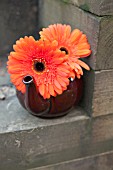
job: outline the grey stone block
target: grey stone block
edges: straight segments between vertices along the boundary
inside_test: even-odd
[[[60,163],[47,166],[45,166],[38,168],[28,169],[31,170],[76,170],[74,169],[79,170],[92,170],[90,169],[97,170],[112,170],[113,164],[113,151],[109,152],[103,154],[100,154],[89,157],[78,159],[68,161]]]
[[[64,117],[56,119],[42,119],[35,117],[31,115],[20,106],[16,97],[12,96],[3,101],[0,102],[0,163],[0,170],[14,169],[21,170],[38,166],[40,166],[54,162],[64,159],[69,159],[65,157],[67,157],[68,153],[73,150],[68,148],[74,147],[75,143],[75,139],[78,140],[79,138],[79,130],[75,129],[76,125],[76,122],[83,122],[80,126],[81,126],[82,130],[84,125],[84,120],[87,121],[87,116],[85,116],[83,111],[79,107],[73,112]],[[70,154],[71,157],[74,154]]]
[[[55,119],[42,119],[35,117],[31,115],[20,106],[16,97],[12,96],[3,101],[0,101],[0,170],[9,170],[7,169],[16,170],[24,170],[31,169],[37,167],[41,167],[62,162],[80,158],[106,152],[113,150],[113,115],[104,116],[91,119],[87,116],[82,109],[78,107],[71,112],[66,116],[61,118]]]

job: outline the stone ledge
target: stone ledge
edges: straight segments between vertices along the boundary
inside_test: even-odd
[[[99,154],[97,155],[91,156],[84,158],[72,160],[64,162],[58,164],[54,164],[49,166],[38,167],[40,168],[28,169],[31,170],[56,170],[54,169],[61,170],[75,170],[75,166],[76,168],[76,170],[92,170],[90,169],[99,170],[108,170],[112,169],[113,165],[112,163],[113,161],[113,151],[109,152],[107,152],[103,154]]]
[[[113,150],[113,115],[101,116],[93,119],[89,118],[86,114],[82,109],[78,107],[66,116],[61,118],[55,119],[43,119],[37,118],[31,115],[20,106],[16,97],[12,96],[6,100],[0,102],[0,162],[1,162],[0,166],[0,170],[14,169],[19,170],[24,170],[32,168],[45,166],[62,162],[80,158]]]
[[[86,118],[82,109],[78,107],[75,111],[67,115],[67,116],[55,119],[43,119],[35,117],[30,114],[25,110],[23,109],[19,103],[17,98],[15,97],[17,96],[13,96],[11,97],[10,97],[6,100],[0,101],[0,133],[6,133],[18,131],[34,129],[42,127],[42,128],[48,126],[53,126],[59,124],[71,122],[84,119]]]

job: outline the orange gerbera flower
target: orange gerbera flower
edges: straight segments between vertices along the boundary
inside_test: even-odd
[[[41,39],[49,41],[50,43],[55,40],[59,43],[58,44],[57,48],[61,50],[61,51],[65,51],[66,55],[67,53],[69,57],[68,59],[68,63],[71,67],[71,68],[75,70],[75,74],[79,79],[82,74],[83,76],[83,72],[81,67],[85,68],[85,69],[89,70],[89,66],[79,59],[80,58],[86,57],[90,55],[91,53],[90,46],[87,40],[87,39],[86,35],[81,32],[80,30],[76,29],[71,32],[71,27],[69,25],[55,24],[53,25],[51,25],[47,28],[43,28],[41,32],[40,30]]]
[[[7,64],[8,64],[8,71],[11,75],[11,79],[12,83],[16,86],[17,90],[22,91],[20,92],[25,93],[25,86],[22,80],[25,76],[30,75],[32,76],[35,82],[37,90],[45,99],[50,97],[51,96],[57,96],[55,95],[60,94],[65,90],[66,90],[69,83],[69,80],[70,68],[65,62],[67,59],[67,55],[63,52],[57,49],[56,51],[57,44],[58,45],[56,41],[52,41],[51,44],[46,42],[42,40],[36,41],[32,36],[28,37],[27,36],[24,38],[20,38],[20,40],[16,41],[16,45],[13,46],[15,52],[11,52],[8,58],[9,60]]]

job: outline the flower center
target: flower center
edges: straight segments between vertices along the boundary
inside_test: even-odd
[[[60,50],[63,51],[67,54],[68,54],[68,51],[65,47],[61,47]]]
[[[45,63],[41,61],[35,60],[33,62],[33,68],[35,71],[40,73],[44,71],[45,69]]]

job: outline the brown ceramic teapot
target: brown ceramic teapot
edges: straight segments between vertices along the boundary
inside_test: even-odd
[[[38,93],[37,93],[33,78],[33,77],[29,75],[25,77],[24,76],[23,83],[25,84],[26,88],[26,92],[27,93],[23,94],[19,91],[17,91],[17,96],[22,106],[32,114],[39,117],[46,118],[52,118],[62,116],[68,113],[73,106],[78,104],[79,101],[82,95],[83,84],[82,79],[79,79],[75,78],[75,80],[71,81],[70,79],[70,84],[68,85],[67,90],[62,93],[61,95],[57,95],[56,97],[50,97],[50,99],[45,99]]]

